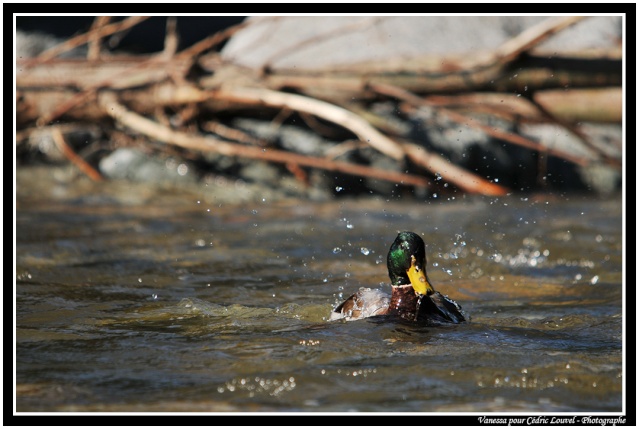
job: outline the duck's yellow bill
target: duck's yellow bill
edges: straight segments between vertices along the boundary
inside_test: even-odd
[[[419,267],[416,262],[416,258],[413,256],[411,256],[411,267],[407,270],[407,274],[411,282],[412,286],[417,293],[423,295],[429,295],[434,292],[434,288],[430,284],[427,279],[426,272],[424,267]]]

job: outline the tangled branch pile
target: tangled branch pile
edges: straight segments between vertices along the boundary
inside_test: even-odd
[[[96,167],[101,159],[118,147],[131,146],[192,160],[204,173],[227,174],[233,169],[219,159],[257,160],[280,166],[305,187],[313,185],[311,171],[335,172],[321,185],[334,190],[337,181],[349,177],[367,181],[369,193],[379,182],[428,193],[460,191],[488,195],[503,195],[514,189],[535,188],[547,171],[549,159],[580,167],[600,165],[621,171],[621,141],[611,141],[609,149],[585,132],[579,124],[585,122],[621,122],[621,52],[584,53],[560,57],[537,56],[532,50],[541,41],[582,19],[578,17],[554,18],[524,32],[492,52],[463,56],[434,56],[305,72],[265,68],[258,70],[239,67],[222,60],[215,48],[249,23],[238,24],[178,52],[174,20],[168,20],[164,52],[150,56],[105,56],[101,51],[101,39],[139,24],[145,18],[137,16],[113,23],[106,17],[99,17],[92,29],[32,58],[17,60],[17,144],[27,153],[35,136],[49,134],[62,154],[94,180],[102,180],[103,175]],[[455,162],[428,144],[428,140],[406,124],[418,121],[421,128],[470,130],[487,138],[498,150],[519,151],[519,156],[535,158],[534,184],[519,178],[497,182],[490,178],[491,173],[472,166],[471,160],[486,152],[476,151]],[[558,148],[519,132],[522,124],[554,124],[577,138],[581,150]],[[284,145],[280,134],[289,123],[307,131],[302,140],[318,136],[323,143],[306,150],[299,143]],[[88,150],[85,143],[69,144],[69,135],[79,128],[97,131],[106,142]],[[267,121],[267,134],[243,128],[241,118]],[[61,59],[59,54],[87,43],[87,58]]]

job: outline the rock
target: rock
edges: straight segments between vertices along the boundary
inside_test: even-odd
[[[60,39],[49,34],[36,31],[28,32],[16,30],[16,54],[17,58],[30,58],[35,57],[47,50],[65,41],[64,39]],[[62,58],[77,57],[86,56],[87,49],[85,45],[63,53],[59,56]]]
[[[350,64],[367,61],[382,61],[387,58],[408,57],[426,54],[472,53],[481,50],[492,50],[524,30],[550,17],[538,16],[388,16],[384,17],[350,16],[320,16],[310,17],[296,16],[292,17],[252,17],[248,19],[256,25],[250,25],[234,34],[222,51],[223,57],[238,64],[259,69],[263,67],[309,69]],[[621,17],[590,17],[546,40],[539,47],[548,50],[572,50],[584,48],[611,47],[621,38]]]
[[[107,177],[113,179],[125,179],[143,182],[166,183],[182,183],[193,182],[197,180],[193,167],[188,163],[183,160],[177,160],[173,158],[161,159],[144,153],[138,150],[129,148],[121,148],[116,150],[101,160],[99,164],[100,171]]]
[[[232,121],[232,126],[246,132],[277,147],[297,153],[312,156],[324,156],[327,150],[334,146],[337,142],[325,139],[316,133],[309,131],[297,126],[287,125],[277,125],[270,121],[266,121],[244,118],[239,118]]]

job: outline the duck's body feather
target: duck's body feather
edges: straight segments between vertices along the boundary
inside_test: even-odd
[[[330,315],[330,320],[346,319],[347,321],[382,315],[396,315],[403,319],[417,322],[421,324],[462,323],[468,319],[459,305],[451,299],[434,290],[429,281],[425,269],[425,246],[422,239],[412,232],[402,232],[397,237],[389,251],[387,264],[391,281],[391,296],[378,289],[362,288],[335,308]]]
[[[360,288],[360,290],[345,300],[344,302],[334,309],[330,316],[330,320],[344,319],[349,320],[355,320],[378,315],[387,314],[390,301],[390,295],[378,289]]]

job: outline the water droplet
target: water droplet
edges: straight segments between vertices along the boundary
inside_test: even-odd
[[[590,282],[590,283],[594,285],[595,284],[598,282],[599,278],[596,274],[595,276],[593,276]]]
[[[339,186],[336,186],[335,188],[336,192],[339,192],[343,190],[343,187]]]
[[[152,299],[156,300],[158,297],[158,295],[156,294],[152,294]]]
[[[348,229],[352,229],[354,228],[353,223],[352,225],[349,221],[346,226]]]
[[[333,250],[333,253],[336,254],[340,253],[342,250],[341,248],[337,247],[336,246]]]
[[[180,176],[183,176],[187,174],[188,170],[188,166],[185,164],[181,164],[177,167],[177,171]]]
[[[367,248],[366,247],[362,247],[360,250],[363,255],[368,255],[370,254],[370,250]]]

